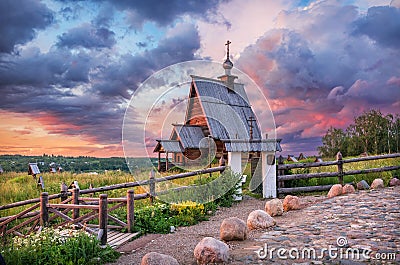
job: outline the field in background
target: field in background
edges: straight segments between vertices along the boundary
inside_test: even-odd
[[[97,187],[148,179],[150,173],[138,171],[134,178],[130,173],[119,171],[105,171],[107,172],[97,174],[89,173],[74,173],[70,172],[54,173],[45,173],[38,175],[43,177],[46,192],[50,194],[56,194],[60,192],[60,186],[63,181],[68,186],[75,180],[77,180],[81,189],[87,189],[91,183],[93,187]],[[37,181],[31,176],[26,173],[6,172],[0,175],[0,205],[2,205],[34,198],[38,198],[43,190],[37,186]],[[366,161],[344,164],[344,171],[380,167],[395,165],[400,165],[400,158],[385,159],[372,161]],[[364,174],[344,177],[345,183],[357,182],[363,179],[370,183],[376,178],[382,178],[387,186],[391,177],[400,176],[400,170],[387,172]],[[325,185],[338,183],[338,179],[335,176],[330,178],[316,178],[305,180],[297,180],[287,181],[286,187]],[[204,175],[175,180],[172,182],[163,182],[156,185],[157,191],[171,189],[179,186],[188,185],[198,182],[202,178],[207,178],[209,175]],[[294,169],[290,170],[291,174],[306,173],[336,172],[337,166],[326,166],[306,169]],[[125,197],[127,189],[120,189],[106,192],[110,197]],[[0,211],[0,216],[4,216],[14,214],[16,210],[21,210],[16,208],[15,209]],[[135,187],[135,194],[146,193],[148,187]],[[149,204],[148,200],[139,200],[137,206]],[[244,173],[250,176],[250,168],[248,164]],[[162,176],[172,175],[180,172],[168,172],[161,175]],[[309,159],[300,161],[301,163],[314,162]],[[246,189],[251,178],[247,178],[247,182],[244,187]],[[156,178],[161,176],[156,175]],[[96,197],[100,194],[95,194]]]

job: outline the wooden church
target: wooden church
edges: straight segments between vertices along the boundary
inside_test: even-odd
[[[208,158],[201,155],[213,153],[216,159],[224,158],[232,168],[238,170],[244,153],[251,159],[261,158],[261,153],[269,152],[269,163],[275,163],[275,151],[281,151],[280,140],[272,139],[263,139],[256,116],[252,109],[244,88],[244,85],[236,82],[237,77],[231,74],[233,64],[229,58],[229,41],[225,44],[227,48],[227,57],[223,64],[225,74],[215,79],[191,75],[191,82],[185,118],[182,124],[172,124],[173,128],[169,139],[159,139],[153,152],[158,152],[159,170],[162,171],[171,167],[168,158],[171,153],[173,165],[188,165],[198,163]],[[166,165],[161,164],[161,153],[165,153]],[[231,154],[236,154],[235,158]]]

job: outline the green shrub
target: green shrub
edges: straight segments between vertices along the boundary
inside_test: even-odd
[[[198,186],[192,189],[185,189],[175,193],[173,192],[167,194],[159,197],[160,201],[151,206],[144,207],[135,211],[135,230],[144,233],[170,233],[170,226],[184,226],[193,225],[199,222],[207,219],[207,215],[209,211],[214,212],[218,206],[229,207],[234,203],[233,194],[235,194],[237,186],[241,179],[239,175],[228,170],[220,176],[216,176],[201,178],[195,181]],[[198,198],[210,199],[206,203],[193,202],[190,198]],[[233,187],[214,200],[210,198],[215,194],[222,193],[226,187]],[[169,204],[160,202],[163,201],[176,201],[176,203]]]
[[[177,204],[155,203],[154,205],[143,208],[135,212],[135,229],[144,233],[170,233],[170,226],[187,226],[195,224],[206,219],[206,205],[196,203],[194,202],[188,201]]]

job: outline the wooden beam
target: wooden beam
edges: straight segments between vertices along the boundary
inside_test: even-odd
[[[285,188],[278,188],[278,193],[280,194],[284,194],[300,192],[304,192],[321,191],[325,191],[330,189],[333,185],[324,185],[320,186],[311,186],[303,187]]]
[[[152,169],[150,173],[149,180],[149,186],[150,200],[151,204],[153,204],[155,193],[155,173],[153,169]]]
[[[27,213],[25,215],[17,217],[19,219],[23,219],[32,217],[36,215],[40,214],[40,211],[35,211]],[[12,216],[8,216],[2,217],[0,218],[0,222],[2,222],[8,219],[17,216],[15,215],[10,215]]]
[[[79,198],[80,192],[79,188],[74,188],[72,191],[72,203],[75,205],[79,205]],[[71,208],[75,210],[73,210],[72,218],[75,219],[79,218],[79,209],[81,208]],[[66,208],[68,208],[67,206]]]
[[[49,200],[48,201],[48,197],[49,197],[47,192],[43,192],[41,193],[40,202],[40,224],[42,227],[47,226],[49,217],[47,205]]]
[[[41,204],[36,204],[27,209],[23,211],[18,214],[6,219],[6,220],[1,223],[0,222],[0,227],[1,227],[17,219],[22,216],[23,216],[27,213],[39,207],[40,205]]]
[[[126,223],[111,215],[108,215],[108,218],[113,221],[117,223],[121,226],[123,227],[127,227],[127,224]]]
[[[154,179],[156,183],[165,181],[183,178],[210,173],[213,172],[220,172],[224,170],[225,170],[226,167],[224,166],[218,166],[220,167],[209,168],[195,171],[182,173],[178,174]]]
[[[108,195],[106,194],[101,194],[100,197],[99,217],[99,238],[101,245],[106,245],[107,243],[107,234],[108,214],[108,210],[107,199]]]
[[[3,210],[12,208],[22,206],[29,204],[38,203],[40,202],[40,197],[38,198],[36,198],[22,201],[9,204],[0,206],[0,210]],[[60,198],[62,196],[59,194],[49,195],[49,200],[56,199],[56,198]]]
[[[318,167],[323,166],[327,166],[336,165],[339,163],[336,161],[328,161],[326,162],[320,162],[306,163],[286,164],[282,165],[278,165],[278,169],[284,169],[303,168]],[[358,158],[354,158],[342,160],[344,164],[345,163],[350,163],[363,161],[374,160],[391,158],[395,158],[400,157],[400,153],[394,153],[396,154],[391,154],[372,156],[362,157]]]
[[[49,208],[49,211],[59,216],[65,220],[70,221],[68,222],[73,222],[74,220],[68,216],[62,213],[55,209],[51,208]],[[76,225],[81,228],[83,228],[88,232],[94,235],[97,233],[93,230],[85,226],[78,222]]]
[[[26,225],[36,220],[39,220],[40,216],[38,215],[36,216],[31,218],[12,228],[7,231],[6,230],[6,234],[8,234],[12,233],[17,230]]]
[[[386,167],[378,168],[374,168],[359,170],[352,170],[344,172],[344,175],[353,175],[362,174],[378,172],[382,172],[395,170],[399,170],[400,168],[400,166],[388,166]]]
[[[324,172],[320,173],[317,173],[301,174],[285,175],[281,176],[277,176],[277,180],[279,181],[283,181],[299,179],[319,178],[330,177],[335,177],[339,176],[339,173],[337,172]]]
[[[91,217],[93,216],[93,220],[94,219],[98,217],[97,210],[92,210],[92,211],[76,219],[73,219],[73,223],[75,223],[83,221],[84,222],[82,223],[87,222],[86,218]],[[62,226],[66,225],[66,224],[71,221],[68,221],[64,222],[58,225],[58,226]]]
[[[400,153],[396,153],[392,154],[388,154],[382,155],[370,156],[364,157],[354,158],[343,160],[344,163],[350,163],[363,161],[374,160],[384,159],[391,158],[395,158],[400,157]]]
[[[127,222],[128,232],[131,233],[133,232],[134,228],[134,190],[128,190],[127,193]]]
[[[98,210],[99,208],[99,206],[95,205],[84,205],[66,204],[47,204],[47,207],[52,208],[72,209],[85,209]],[[75,218],[72,219],[76,219],[80,217],[79,216]]]
[[[278,169],[282,169],[283,170],[287,169],[300,168],[306,168],[315,167],[326,166],[337,165],[337,161],[328,161],[326,162],[321,162],[305,163],[287,164],[278,164]]]
[[[108,203],[113,203],[126,202],[127,198],[109,198],[107,199]],[[99,202],[99,199],[97,198],[84,197],[80,197],[79,200],[80,201],[98,202]]]

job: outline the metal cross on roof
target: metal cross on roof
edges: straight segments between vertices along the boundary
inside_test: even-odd
[[[248,126],[249,126],[250,140],[253,139],[253,131],[254,125],[253,127],[253,122],[257,121],[256,120],[254,117],[250,116],[248,120],[247,118]]]
[[[229,60],[229,46],[231,43],[228,39],[225,45],[227,46],[227,57]]]

